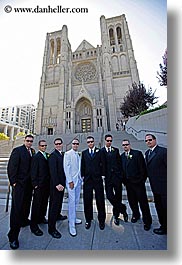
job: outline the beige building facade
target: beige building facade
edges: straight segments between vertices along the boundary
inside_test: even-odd
[[[68,30],[65,24],[60,31],[48,33],[46,38],[43,62],[38,105],[36,119],[36,133],[39,134],[53,135],[67,133],[82,133],[87,132],[110,131],[116,129],[116,123],[120,123],[122,118],[120,107],[126,92],[133,82],[139,83],[139,76],[131,39],[125,15],[105,19],[104,15],[100,17],[101,39],[101,45],[93,46],[84,39],[73,53],[68,37]]]

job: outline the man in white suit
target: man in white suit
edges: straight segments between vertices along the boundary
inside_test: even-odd
[[[71,236],[76,236],[77,234],[75,224],[81,224],[82,222],[80,219],[76,218],[76,211],[78,203],[79,203],[82,181],[80,169],[81,169],[81,157],[79,153],[78,154],[79,140],[77,139],[73,139],[72,144],[72,149],[66,152],[64,156],[64,170],[66,177],[66,185],[68,192],[68,214],[69,228],[69,232]]]

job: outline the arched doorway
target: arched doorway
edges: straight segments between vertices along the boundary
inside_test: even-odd
[[[80,98],[76,105],[75,112],[75,132],[77,133],[84,132],[82,133],[88,132],[92,132],[93,130],[93,113],[91,103],[88,99],[84,98]]]

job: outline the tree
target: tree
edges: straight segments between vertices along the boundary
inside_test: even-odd
[[[158,70],[157,73],[157,77],[159,81],[161,87],[162,86],[167,86],[167,49],[166,49],[164,54],[162,58],[163,58],[163,64],[159,64],[160,69],[160,73]]]
[[[159,97],[155,97],[155,92],[152,92],[152,88],[149,88],[147,92],[145,86],[141,83],[138,84],[138,85],[135,83],[134,82],[127,92],[125,98],[124,96],[123,102],[120,107],[120,110],[123,115],[128,118],[129,117],[137,115],[141,112],[148,109],[151,105],[152,106],[158,102],[156,101],[155,100]]]

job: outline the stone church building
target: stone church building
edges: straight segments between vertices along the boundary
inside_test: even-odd
[[[73,53],[68,37],[68,30],[66,25],[63,25],[62,30],[48,33],[46,38],[43,62],[40,88],[36,119],[36,133],[49,135],[69,133],[108,131],[116,130],[116,123],[120,123],[122,119],[122,115],[120,111],[120,105],[129,87],[134,82],[139,83],[139,76],[133,50],[132,43],[125,15],[123,15],[106,19],[103,15],[100,19],[101,37],[101,45],[93,46],[84,39]]]

